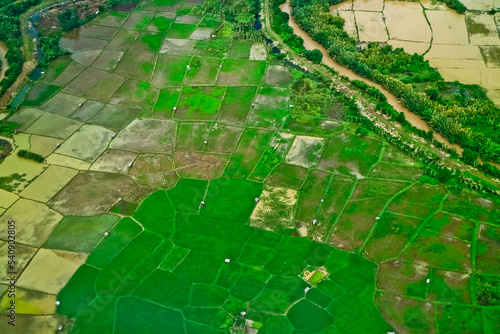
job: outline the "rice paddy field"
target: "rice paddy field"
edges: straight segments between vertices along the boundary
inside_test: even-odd
[[[15,329],[0,321],[1,333],[251,333],[270,334],[323,333],[500,333],[500,199],[466,191],[454,192],[425,176],[421,166],[372,132],[365,136],[355,135],[356,124],[335,118],[335,131],[300,130],[288,121],[292,81],[303,74],[272,57],[261,42],[214,35],[221,21],[193,14],[196,1],[168,0],[144,0],[132,12],[105,12],[79,30],[62,38],[60,44],[72,54],[50,63],[44,77],[34,85],[20,109],[10,118],[21,125],[12,140],[14,151],[0,165],[0,220],[16,220],[16,289],[17,321]],[[5,319],[10,300],[6,283],[8,267],[0,266],[0,312]],[[46,158],[43,164],[17,157],[16,153],[25,148]],[[4,223],[0,230],[0,255],[8,254],[8,229]]]
[[[445,80],[450,81],[457,80],[465,84],[475,84],[480,85],[488,90],[488,95],[496,104],[500,104],[500,62],[498,58],[500,51],[500,39],[498,31],[500,24],[500,16],[488,12],[492,10],[498,10],[498,1],[492,0],[460,0],[470,10],[463,14],[459,14],[445,5],[443,1],[429,0],[404,1],[366,0],[348,0],[331,7],[331,15],[340,16],[346,21],[345,30],[352,37],[362,42],[380,42],[389,44],[396,48],[402,48],[409,54],[417,53],[423,55],[432,67],[436,68]]]

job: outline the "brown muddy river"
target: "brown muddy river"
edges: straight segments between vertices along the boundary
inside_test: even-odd
[[[417,115],[412,112],[401,103],[400,103],[398,98],[380,85],[358,75],[351,70],[335,62],[329,55],[327,51],[323,46],[316,42],[304,31],[303,31],[293,19],[291,13],[291,8],[288,0],[287,2],[281,5],[280,9],[290,15],[289,25],[293,28],[295,34],[303,38],[305,48],[309,50],[317,49],[321,51],[323,55],[322,63],[334,69],[341,75],[347,76],[351,80],[360,80],[378,89],[386,96],[388,103],[392,105],[397,112],[403,112],[407,120],[414,126],[419,129],[426,131],[432,130],[431,129],[428,124]],[[447,139],[436,133],[434,133],[434,139],[450,147],[455,149],[457,153],[462,154],[463,150],[458,144],[451,144]]]

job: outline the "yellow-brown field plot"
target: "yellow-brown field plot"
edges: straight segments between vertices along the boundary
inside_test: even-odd
[[[319,154],[324,146],[324,138],[305,136],[296,136],[290,149],[285,159],[286,163],[304,167],[308,168],[316,164],[319,159],[320,154]]]
[[[105,212],[113,205],[117,203],[119,198],[123,198],[128,194],[137,192],[137,185],[132,181],[130,177],[120,174],[89,171],[80,172],[76,177],[75,177],[55,196],[50,200],[49,205],[65,215],[77,215],[82,216],[97,215]]]
[[[433,36],[433,43],[438,44],[461,44],[465,45],[469,44],[467,28],[465,23],[464,16],[450,10],[451,11],[426,11],[426,15],[432,28]]]
[[[65,323],[66,321],[63,316],[57,315],[45,315],[41,316],[29,315],[18,314],[16,317],[16,326],[12,326],[7,323],[7,321],[0,321],[0,333],[19,334],[52,334],[56,331],[58,326]]]
[[[88,254],[71,252],[59,250],[43,249],[39,250],[23,273],[19,278],[17,282],[17,286],[50,294],[56,294],[64,287],[78,267],[86,261]]]
[[[14,202],[18,200],[19,196],[3,189],[0,189],[0,207],[5,208],[7,208],[11,206]]]
[[[16,253],[15,258],[16,264],[15,266],[17,275],[21,274],[24,269],[30,261],[37,251],[37,248],[32,247],[23,245],[18,243],[16,246]],[[0,278],[1,282],[6,282],[7,278],[11,275],[7,274],[12,270],[9,270],[7,265],[2,265],[0,268]],[[8,250],[8,245],[9,245],[7,241],[0,240],[0,252],[7,262]],[[4,224],[7,225],[7,223]]]
[[[39,247],[43,244],[50,235],[56,226],[58,222],[62,219],[62,215],[50,209],[46,205],[27,199],[20,199],[10,207],[2,216],[3,221],[14,220],[17,222],[16,227],[16,241],[28,245]],[[0,238],[7,241],[8,231],[7,224],[3,224],[0,230]]]
[[[92,162],[105,151],[114,134],[112,131],[102,127],[94,125],[84,125],[74,134],[61,145],[56,151],[57,154],[65,155],[85,161]]]
[[[124,151],[120,150],[108,149],[97,159],[91,167],[90,170],[127,174],[129,169],[129,164],[132,164],[137,156],[137,152]]]
[[[386,1],[384,10],[385,20],[390,38],[399,40],[423,42],[430,42],[432,38],[432,32],[426,19],[420,3],[396,1]]]
[[[425,56],[426,59],[436,59],[434,58],[443,59],[470,59],[481,60],[483,59],[480,50],[478,46],[466,45],[441,45],[433,44],[430,50]]]
[[[390,44],[394,49],[398,48],[402,48],[404,49],[406,53],[411,54],[417,53],[418,54],[422,54],[426,52],[429,48],[430,46],[430,42],[411,42],[407,41],[393,40],[392,39],[388,41],[389,46]]]
[[[229,155],[219,154],[202,153],[188,152],[176,152],[174,156],[177,174],[182,177],[197,178],[207,180],[216,178],[222,175],[222,172],[229,158]]]
[[[35,291],[26,290],[19,287],[16,291],[16,295],[15,299],[16,303],[16,313],[21,314],[26,314],[47,315],[55,313],[55,308],[56,296]],[[2,309],[6,309],[10,304],[11,299],[5,293],[0,301],[0,305]]]
[[[356,11],[355,16],[358,29],[359,40],[362,42],[386,42],[388,39],[386,28],[384,21],[382,17],[382,13],[378,12],[370,12]]]
[[[45,168],[47,168],[47,164],[36,162],[32,160],[21,158],[17,156],[17,152],[22,149],[26,150],[30,150],[29,141],[29,135],[25,134],[20,134],[18,135],[14,135],[14,141],[9,141],[17,146],[14,152],[7,156],[0,165],[0,177],[9,177],[13,174],[17,174],[21,176],[9,182],[7,182],[3,185],[8,187],[7,190],[17,194],[27,186],[30,181],[42,173]]]
[[[62,142],[59,139],[42,136],[36,135],[32,135],[30,138],[30,147],[31,147],[30,151],[41,155],[46,158],[48,156],[57,148],[57,144]]]
[[[424,263],[412,262],[407,262],[396,260],[380,263],[376,280],[377,288],[382,290],[389,291],[397,295],[424,298],[425,296],[425,289],[414,289],[410,287],[416,287],[422,283],[424,283],[429,274],[429,269]]]
[[[298,197],[298,193],[296,190],[279,187],[274,187],[267,185],[265,185],[260,198],[250,218],[250,224],[255,227],[273,230],[277,232],[287,229],[291,229],[295,228],[294,219],[294,210]]]
[[[481,72],[479,68],[438,68],[439,72],[446,81],[458,81],[463,84],[475,84],[480,85],[482,82]]]
[[[353,3],[353,10],[370,11],[382,11],[384,8],[384,0],[354,0]],[[385,1],[387,7],[387,1]]]
[[[489,90],[496,90],[500,89],[500,68],[490,68],[488,69],[484,68],[482,69],[481,70],[481,86]]]
[[[52,165],[57,165],[75,169],[80,170],[88,170],[91,164],[88,162],[84,161],[74,158],[54,153],[52,154],[46,158],[46,162]]]
[[[488,11],[495,8],[496,5],[497,9],[499,4],[498,0],[460,0],[460,2],[464,4],[467,8],[467,9],[471,10]]]
[[[469,34],[470,40],[470,44],[477,45],[500,45],[500,40],[495,19],[492,15],[472,13],[466,13],[466,22]]]
[[[343,11],[339,10],[337,15],[344,19],[344,29],[348,34],[350,36],[356,39],[358,39],[358,33],[356,25],[356,19],[355,21],[354,11],[350,10]]]
[[[175,129],[176,125],[174,121],[169,120],[149,119],[136,119],[117,135],[115,139],[111,142],[110,147],[112,148],[144,152],[156,152],[160,153],[171,152],[173,151],[175,135]]]
[[[49,166],[46,170],[27,187],[20,193],[20,196],[26,198],[45,203],[51,199],[56,194],[79,172],[77,170],[59,166]]]

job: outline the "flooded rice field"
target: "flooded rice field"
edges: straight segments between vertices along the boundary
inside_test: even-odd
[[[476,84],[480,85],[488,90],[488,95],[496,104],[500,105],[500,14],[492,15],[485,12],[495,8],[495,0],[468,0],[462,1],[469,9],[476,11],[460,14],[441,3],[434,0],[422,0],[414,2],[373,0],[349,0],[331,7],[331,14],[342,17],[345,21],[345,29],[348,34],[362,42],[385,42],[396,48],[400,47],[410,54],[415,53],[421,54],[429,61],[431,66],[437,68],[445,80],[452,81],[457,80],[465,84]]]

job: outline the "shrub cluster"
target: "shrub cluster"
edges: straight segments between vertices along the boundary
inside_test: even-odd
[[[19,157],[32,160],[40,163],[45,161],[45,158],[42,156],[38,154],[31,152],[27,150],[19,150],[17,153],[18,157]]]

